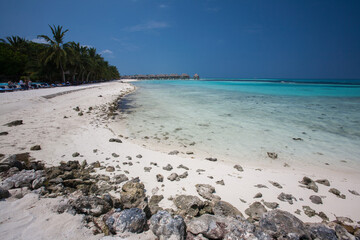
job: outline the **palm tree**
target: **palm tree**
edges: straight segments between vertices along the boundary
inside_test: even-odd
[[[15,51],[25,51],[26,45],[29,42],[26,39],[18,36],[12,36],[10,37],[6,37],[6,40],[2,39],[0,39],[0,42],[6,43],[10,45]],[[7,39],[7,43],[6,41]]]
[[[61,70],[62,78],[63,82],[65,82],[65,70],[64,70],[66,63],[67,57],[67,53],[65,49],[68,43],[64,43],[64,36],[67,31],[68,33],[68,29],[64,30],[63,32],[62,27],[63,26],[54,26],[56,25],[50,26],[52,33],[52,38],[46,35],[39,35],[38,38],[42,38],[46,40],[50,46],[50,47],[45,50],[44,55],[44,63],[47,64],[51,62],[55,64],[57,68]]]

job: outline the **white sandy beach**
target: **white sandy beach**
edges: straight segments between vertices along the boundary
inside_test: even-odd
[[[309,206],[317,212],[324,212],[330,221],[340,217],[348,217],[355,221],[360,221],[360,197],[350,193],[349,190],[360,192],[360,169],[340,172],[311,165],[300,168],[284,167],[280,164],[276,164],[272,167],[263,167],[249,166],[239,163],[245,171],[241,172],[234,168],[235,163],[224,160],[213,162],[206,160],[202,156],[181,154],[171,155],[153,150],[125,139],[117,121],[122,121],[116,115],[114,119],[107,117],[105,110],[120,94],[132,91],[134,88],[131,84],[115,81],[93,85],[34,90],[0,94],[0,132],[7,131],[8,135],[0,136],[0,153],[8,155],[24,152],[30,152],[31,156],[44,162],[48,166],[55,166],[62,161],[77,160],[81,162],[85,159],[89,164],[97,161],[106,166],[120,166],[115,172],[97,171],[111,176],[128,171],[128,178],[139,177],[144,184],[148,196],[156,194],[164,195],[164,199],[159,203],[162,208],[176,208],[168,198],[177,194],[198,195],[194,184],[210,184],[216,188],[216,194],[240,210],[245,215],[245,211],[254,201],[278,202],[280,209],[294,213],[298,208],[302,213],[296,216],[305,222],[321,222],[322,218],[315,216],[310,218],[303,213],[303,206]],[[82,226],[81,217],[65,213],[60,215],[51,210],[59,199],[38,199],[31,194],[21,199],[10,198],[0,202],[0,235],[4,239],[32,239],[56,239],[62,233],[62,239],[98,239],[103,235],[92,235],[91,231]],[[305,175],[313,180],[326,179],[330,181],[330,187],[318,184],[319,189],[317,193],[311,190],[298,186]],[[181,163],[189,168],[188,177],[177,181],[170,181],[166,178],[172,173],[182,174],[186,169],[177,168]],[[293,195],[298,200],[291,204],[276,199],[281,192]],[[309,198],[312,194],[322,197],[323,204],[313,204]],[[337,188],[347,199],[342,199],[329,192],[329,188]],[[23,125],[8,127],[3,125],[14,120],[23,120]],[[164,175],[164,182],[160,183],[156,181],[156,174]],[[30,151],[30,146],[41,145],[41,151]],[[109,138],[120,138],[123,143],[109,142]],[[162,168],[170,163],[174,169],[168,172]],[[131,156],[133,165],[124,165],[123,162],[129,162],[126,156]],[[283,188],[275,188],[269,181],[278,182]],[[73,109],[78,106],[83,112],[83,116],[79,116],[78,112]],[[265,184],[268,188],[256,188],[257,184]],[[74,152],[80,152],[80,157],[71,157]],[[252,198],[259,192],[263,194],[261,198]],[[150,172],[145,172],[143,167],[151,167]],[[218,180],[223,180],[225,185],[216,184]],[[119,196],[119,192],[111,192],[115,196]],[[112,157],[114,152],[120,157]],[[59,228],[66,230],[60,233]],[[156,167],[150,162],[157,163]],[[204,172],[197,172],[203,168]],[[140,154],[142,158],[136,158]]]

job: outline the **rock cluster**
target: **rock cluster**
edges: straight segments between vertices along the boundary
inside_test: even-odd
[[[45,168],[43,164],[32,160],[28,154],[21,154],[11,156],[0,162],[0,174],[1,178],[0,199],[7,198],[18,189],[27,189],[44,197],[67,196],[66,201],[56,209],[59,213],[68,212],[74,214],[83,214],[86,225],[93,230],[94,234],[101,233],[120,236],[121,239],[132,233],[140,233],[150,230],[159,240],[172,239],[184,240],[217,239],[347,239],[356,239],[360,233],[360,229],[350,224],[352,220],[338,217],[335,222],[330,222],[324,217],[324,223],[304,223],[293,215],[287,212],[275,209],[268,212],[264,205],[271,209],[277,207],[278,203],[254,202],[245,211],[248,219],[237,209],[229,203],[221,200],[215,194],[215,188],[207,184],[196,184],[196,189],[203,200],[196,196],[186,195],[175,196],[172,200],[177,208],[164,210],[158,204],[165,198],[161,195],[152,195],[149,202],[144,185],[139,178],[129,180],[126,175],[120,174],[112,177],[96,174],[94,169],[101,167],[99,162],[88,165],[85,161],[81,164],[77,161],[62,162],[59,166]],[[317,213],[308,206],[303,206],[304,214],[323,216],[322,212]],[[295,199],[289,194],[281,193],[278,199],[290,202]],[[123,184],[115,197],[108,193],[116,189],[118,184]],[[320,201],[315,195],[310,198],[315,201]]]

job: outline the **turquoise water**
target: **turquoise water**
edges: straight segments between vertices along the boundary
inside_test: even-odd
[[[140,81],[134,83],[138,88],[136,92],[127,96],[120,104],[127,122],[127,134],[131,139],[139,141],[155,149],[187,151],[191,151],[202,156],[214,156],[224,159],[242,162],[268,161],[267,152],[276,152],[279,156],[279,161],[290,163],[309,162],[319,164],[344,161],[354,163],[360,163],[360,81],[310,80],[295,80],[219,81],[157,81]]]

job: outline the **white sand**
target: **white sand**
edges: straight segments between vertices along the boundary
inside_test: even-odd
[[[127,83],[110,82],[95,85],[35,90],[0,94],[0,132],[5,131],[10,133],[5,136],[0,136],[0,153],[8,155],[28,151],[38,160],[42,160],[48,165],[57,165],[60,161],[77,160],[81,161],[85,160],[89,163],[99,161],[104,165],[120,166],[121,170],[111,173],[102,172],[111,176],[125,171],[129,171],[128,177],[139,177],[146,187],[149,197],[159,188],[156,194],[163,194],[165,199],[159,204],[163,207],[175,207],[168,198],[177,194],[198,195],[195,188],[196,183],[208,183],[216,188],[216,194],[236,207],[245,215],[244,211],[252,202],[263,200],[270,202],[278,202],[281,209],[294,213],[297,209],[301,209],[301,215],[295,215],[304,221],[315,222],[322,221],[318,216],[310,218],[303,213],[302,206],[306,205],[318,212],[323,211],[332,221],[337,216],[349,217],[356,221],[360,221],[360,197],[349,193],[348,190],[355,190],[360,193],[360,170],[349,173],[324,170],[310,166],[299,170],[278,165],[273,168],[264,168],[260,171],[253,167],[243,165],[244,172],[240,172],[233,168],[234,163],[222,161],[212,162],[192,156],[171,156],[167,154],[151,150],[131,142],[121,137],[122,131],[115,122],[121,119],[107,120],[105,114],[101,109],[113,101],[123,92],[132,90],[133,86]],[[79,235],[67,236],[67,239],[81,239],[86,233],[91,240],[91,233],[82,228],[78,216],[59,215],[52,212],[46,204],[51,204],[51,200],[43,199],[39,202],[31,196],[15,201],[9,200],[0,202],[0,222],[6,221],[6,224],[0,224],[0,236],[5,236],[5,239],[26,239],[26,233],[30,231],[36,239],[48,239],[59,234],[55,228],[55,224],[70,224]],[[327,187],[319,184],[319,193],[300,187],[298,182],[302,180],[303,176],[308,176],[314,180],[325,178],[330,181],[331,186]],[[180,163],[190,168],[188,177],[179,181],[170,182],[166,178],[173,172],[180,174],[187,170],[177,168]],[[292,205],[279,201],[276,197],[282,192],[291,194],[298,199]],[[322,196],[324,204],[320,205],[312,204],[308,197],[312,195]],[[336,188],[346,195],[346,199],[341,199],[327,191],[332,187]],[[8,127],[2,125],[15,120],[23,120],[25,124],[15,127]],[[47,99],[43,96],[75,90],[66,94]],[[269,184],[269,180],[279,182],[284,188],[279,189]],[[162,174],[165,178],[163,183],[157,183],[155,174]],[[29,151],[30,147],[40,143],[42,150],[38,151]],[[113,143],[108,140],[115,137],[121,138],[124,143]],[[161,169],[169,163],[175,168],[171,172]],[[84,112],[84,116],[78,116],[78,112],[73,110],[78,105]],[[123,165],[123,162],[129,162],[126,157],[131,155],[133,166]],[[259,199],[253,199],[254,195],[259,192],[263,193],[263,197]],[[268,188],[255,188],[255,184],[265,184]],[[46,224],[50,231],[44,231],[44,221],[50,217]],[[82,156],[75,158],[71,157],[74,152],[79,152]],[[225,186],[215,184],[217,180],[224,180]],[[144,167],[152,167],[151,172],[144,172]],[[35,204],[37,211],[26,209]],[[196,169],[205,169],[204,173],[198,174]],[[117,158],[112,157],[112,153],[116,153],[121,156]],[[94,107],[91,112],[87,113],[88,107]],[[20,216],[25,212],[26,221]],[[150,165],[150,162],[156,162],[158,166]],[[142,158],[136,158],[137,154],[142,154]],[[97,153],[93,153],[93,149],[98,149]],[[113,194],[119,197],[119,192]],[[241,202],[240,198],[247,202]]]

